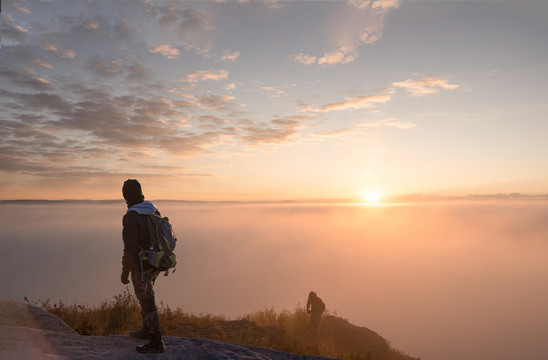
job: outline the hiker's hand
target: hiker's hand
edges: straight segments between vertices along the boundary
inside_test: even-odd
[[[127,272],[123,271],[121,275],[121,282],[125,285],[129,284],[129,272]]]

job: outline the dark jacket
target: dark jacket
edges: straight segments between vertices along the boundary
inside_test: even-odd
[[[139,251],[148,247],[148,215],[151,215],[155,213],[160,214],[157,208],[149,201],[144,201],[130,207],[124,216],[122,221],[123,225],[122,235],[124,244],[122,262],[122,272],[139,271],[141,270],[140,263],[138,255]],[[145,270],[148,266],[148,263],[144,262]]]
[[[307,303],[307,312],[315,313],[316,314],[322,314],[325,310],[325,303],[319,297],[315,296],[309,296]]]

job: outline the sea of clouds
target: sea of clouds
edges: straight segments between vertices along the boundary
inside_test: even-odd
[[[352,323],[370,328],[388,339],[393,346],[424,360],[508,360],[512,359],[545,360],[548,356],[548,333],[545,328],[548,321],[548,205],[546,201],[460,201],[379,206],[282,204],[209,204],[170,202],[156,202],[161,212],[169,217],[179,239],[177,251],[179,264],[175,273],[159,278],[156,287],[158,301],[196,313],[224,314],[232,318],[266,308],[291,310],[305,305],[308,292],[314,290],[326,302],[328,310],[348,319]],[[25,296],[31,299],[97,304],[122,292],[126,287],[120,283],[122,246],[121,220],[126,209],[124,203],[0,204],[1,298],[22,301]]]

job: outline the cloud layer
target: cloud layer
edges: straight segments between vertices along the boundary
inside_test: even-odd
[[[380,331],[402,350],[421,358],[458,360],[471,358],[512,360],[524,355],[528,360],[548,357],[543,331],[548,317],[545,302],[548,292],[544,284],[548,275],[544,254],[548,251],[546,218],[548,214],[546,201],[514,201],[440,202],[399,206],[275,205],[196,204],[156,202],[162,214],[169,216],[179,240],[176,251],[181,260],[175,273],[157,280],[156,289],[157,297],[171,307],[180,307],[194,313],[224,314],[235,318],[265,307],[290,310],[304,306],[308,292],[314,290],[322,297],[330,311],[335,311],[353,323]],[[124,203],[120,201],[116,204],[57,204],[45,205],[1,204],[0,251],[11,254],[0,263],[0,270],[4,273],[20,268],[14,276],[7,277],[2,284],[2,296],[19,300],[26,296],[32,299],[50,299],[55,302],[99,303],[125,290],[119,280],[121,242],[120,229]],[[152,189],[144,188],[146,197]],[[454,342],[464,345],[455,349]]]

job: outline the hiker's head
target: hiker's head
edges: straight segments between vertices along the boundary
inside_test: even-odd
[[[129,207],[144,201],[144,196],[142,193],[141,185],[137,180],[133,179],[127,179],[124,183],[122,190],[124,198],[128,206]]]
[[[313,291],[312,290],[309,294],[309,298],[313,298],[317,297],[317,294]]]

